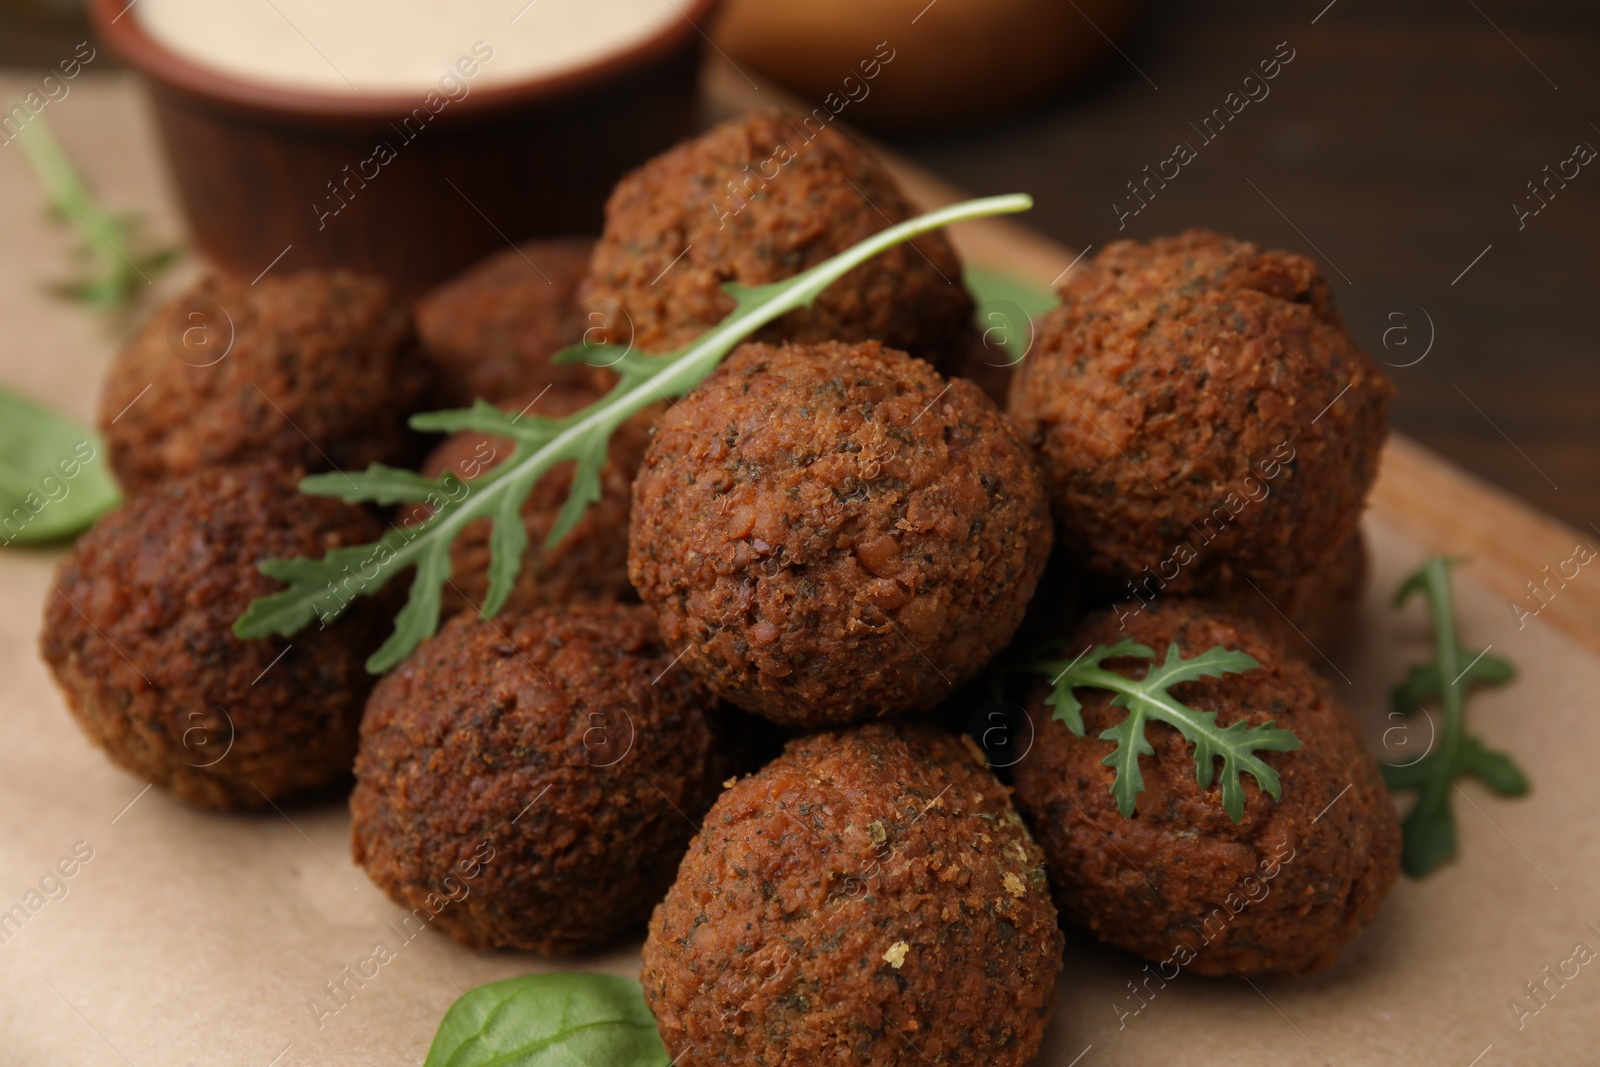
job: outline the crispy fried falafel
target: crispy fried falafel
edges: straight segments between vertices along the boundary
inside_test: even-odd
[[[1018,1067],[1033,1060],[1052,1011],[1062,947],[1040,853],[999,784],[971,744],[929,726],[883,723],[796,739],[776,761],[721,794],[684,858],[675,883],[652,915],[641,982],[666,1046],[682,1067],[717,1064],[786,1067],[841,1062],[878,1067],[925,1064]]]
[[[786,279],[915,214],[890,173],[863,148],[841,132],[799,116],[772,111],[751,113],[729,121],[662,154],[622,179],[607,204],[605,225],[583,292],[586,306],[610,316],[614,341],[629,341],[650,353],[681,346],[721,322],[735,307],[723,284],[754,286]],[[792,311],[755,335],[762,342],[883,341],[949,370],[965,355],[971,332],[972,302],[962,283],[961,262],[943,233],[930,233],[875,257],[826,289],[809,308]]]
[[[1356,624],[1368,574],[1367,550],[1363,534],[1359,532],[1337,550],[1332,560],[1297,578],[1278,582],[1248,580],[1229,564],[1217,564],[1207,582],[1211,589],[1206,598],[1234,613],[1249,618],[1270,632],[1289,650],[1319,670],[1327,670],[1348,642]],[[1118,598],[1143,588],[1125,581],[1120,589],[1109,582],[1079,573],[1090,584],[1089,597],[1096,606],[1115,604],[1120,616],[1139,613],[1148,601]],[[1030,609],[1030,617],[1039,606],[1037,597]],[[1059,636],[1063,628],[1046,636]]]
[[[623,424],[611,437],[608,462],[600,469],[601,497],[592,503],[572,531],[548,551],[543,545],[570,493],[575,464],[567,461],[552,468],[534,487],[520,509],[529,540],[507,607],[521,609],[577,602],[637,602],[627,571],[628,529],[632,482],[648,443],[650,426],[658,410],[651,408]],[[464,527],[451,546],[452,574],[441,595],[441,611],[446,617],[483,603],[488,589],[491,521],[483,518]],[[450,475],[466,483],[495,468],[510,455],[514,444],[506,438],[465,431],[444,440],[425,462],[421,473],[434,479]],[[599,398],[599,393],[577,388],[551,387],[507,403],[506,410],[553,418],[572,414]],[[421,521],[432,513],[424,504],[401,510],[401,520],[408,524]]]
[[[309,640],[238,640],[230,629],[251,601],[281,588],[256,568],[262,558],[322,557],[329,549],[377,540],[383,528],[368,512],[328,498],[303,496],[295,490],[301,472],[268,463],[234,468],[210,468],[165,481],[102,518],[61,563],[45,606],[41,650],[82,729],[114,762],[188,803],[207,808],[250,808],[349,776],[360,716],[373,681],[362,664],[386,635],[396,599],[387,592],[357,602],[339,620]]]
[[[1039,451],[1062,546],[1082,556],[1089,571],[1130,588],[1120,596],[1216,592],[1230,569],[1259,583],[1293,582],[1326,562],[1354,534],[1385,436],[1391,384],[1381,369],[1355,346],[1333,308],[1327,284],[1312,261],[1197,230],[1144,245],[1118,241],[1068,277],[1060,290],[1063,304],[1040,320],[1035,345],[1012,383],[1009,413]]]
[[[663,416],[634,485],[629,574],[644,601],[655,609],[667,644],[687,651],[685,662],[726,699],[784,725],[817,727],[930,708],[1004,647],[1022,617],[1050,551],[1050,525],[1039,474],[1025,446],[990,400],[968,380],[943,380],[928,364],[873,343],[740,347],[711,378]]]
[[[482,398],[498,403],[554,385],[568,387],[607,386],[611,375],[586,364],[554,364],[549,357],[559,349],[580,342],[588,321],[576,293],[587,271],[595,240],[584,236],[531,241],[492,256],[426,294],[415,306],[417,329],[425,354],[438,367],[442,388],[453,404]]]
[[[1210,975],[1302,975],[1325,968],[1373,917],[1398,874],[1401,837],[1396,810],[1357,725],[1326,682],[1261,628],[1206,602],[1169,598],[1119,619],[1115,608],[1090,616],[1062,645],[1073,651],[1130,637],[1164,655],[1173,642],[1187,659],[1219,645],[1246,652],[1260,662],[1255,670],[1175,685],[1172,695],[1197,710],[1217,712],[1217,724],[1274,722],[1300,739],[1299,750],[1259,754],[1281,777],[1282,800],[1263,793],[1249,774],[1242,777],[1246,798],[1242,821],[1234,824],[1222,808],[1219,788],[1198,786],[1193,749],[1176,729],[1158,721],[1146,725],[1146,738],[1155,751],[1139,761],[1145,784],[1132,817],[1122,817],[1110,790],[1115,772],[1102,762],[1115,747],[1098,736],[1129,713],[1110,704],[1110,691],[1079,688],[1085,736],[1074,736],[1044,703],[1050,683],[1040,680],[1027,706],[1038,734],[1032,749],[1014,769],[1017,803],[1046,853],[1060,914],[1104,941],[1151,959]]]
[[[711,694],[660,644],[649,610],[637,605],[577,605],[566,608],[503,613],[493,620],[460,614],[377,685],[363,719],[353,807],[353,855],[375,882],[404,907],[423,907],[476,862],[482,863],[465,896],[435,915],[433,924],[469,948],[510,947],[561,955],[603,945],[646,918],[669,884],[693,825],[714,800],[722,780],[738,770],[739,743]]]
[[[1251,618],[1274,635],[1289,650],[1298,655],[1317,670],[1328,671],[1348,643],[1356,627],[1368,574],[1368,550],[1360,530],[1336,552],[1329,562],[1294,581],[1274,587],[1235,583],[1212,598],[1236,613]]]
[[[206,278],[148,320],[119,353],[105,375],[98,421],[109,446],[111,466],[125,489],[133,491],[200,468],[274,459],[311,470],[357,469],[374,462],[409,463],[419,454],[420,439],[407,428],[406,419],[427,401],[433,372],[416,351],[410,318],[381,281],[344,272],[308,271],[281,278],[267,276],[254,285],[218,276]]]

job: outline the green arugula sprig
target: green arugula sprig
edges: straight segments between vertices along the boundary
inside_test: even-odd
[[[460,997],[445,1014],[427,1055],[423,1067],[632,1067],[668,1067],[670,1061],[638,981],[604,974],[580,973],[540,973],[479,986]]]
[[[112,214],[99,205],[42,116],[35,115],[21,126],[16,138],[36,175],[49,188],[57,216],[77,229],[82,240],[75,254],[88,265],[85,276],[56,286],[61,294],[101,310],[118,311],[131,302],[140,285],[150,285],[151,276],[165,270],[175,259],[178,251],[170,246],[150,248],[140,235],[141,222],[137,216]]]
[[[1465,730],[1464,696],[1474,683],[1502,684],[1515,678],[1516,670],[1507,660],[1484,653],[1476,654],[1459,644],[1451,581],[1452,559],[1432,555],[1398,590],[1394,603],[1397,608],[1418,591],[1426,597],[1434,633],[1435,654],[1433,661],[1413,667],[1392,695],[1395,712],[1410,717],[1427,701],[1436,702],[1441,712],[1442,732],[1435,750],[1412,763],[1398,766],[1385,764],[1382,772],[1392,792],[1417,791],[1418,797],[1403,823],[1402,867],[1410,877],[1422,878],[1454,856],[1458,846],[1451,794],[1456,779],[1470,774],[1500,796],[1524,796],[1530,789],[1529,780],[1507,754],[1489,749]]]
[[[1022,193],[967,201],[930,212],[883,231],[789,279],[757,287],[723,286],[735,301],[735,309],[720,324],[676,352],[653,357],[630,351],[614,358],[614,346],[583,344],[561,356],[611,367],[620,380],[603,399],[567,417],[556,419],[511,415],[480,399],[471,408],[415,415],[410,424],[419,430],[449,433],[470,430],[511,438],[515,446],[506,461],[468,484],[449,475],[439,480],[377,464],[362,472],[313,475],[300,483],[303,492],[374,504],[423,503],[434,510],[421,524],[393,528],[377,543],[333,549],[321,559],[265,560],[260,573],[288,584],[284,590],[253,602],[232,628],[241,639],[294,634],[316,618],[326,625],[342,613],[355,596],[373,594],[406,567],[416,567],[408,602],[398,615],[392,636],[367,660],[367,670],[377,674],[392,668],[437,629],[442,586],[450,575],[450,547],[465,527],[478,519],[492,519],[487,594],[480,610],[486,618],[497,614],[511,592],[528,540],[519,510],[536,483],[558,462],[576,461],[570,493],[545,543],[553,547],[575,526],[589,505],[601,497],[600,475],[612,433],[633,415],[652,404],[684,396],[707,377],[742,339],[785,313],[806,306],[835,281],[865,261],[909,239],[957,221],[1028,210],[1033,200]]]
[[[1144,784],[1138,757],[1155,753],[1145,736],[1145,726],[1151,719],[1172,725],[1194,746],[1197,784],[1204,790],[1212,785],[1217,757],[1222,759],[1221,785],[1224,810],[1235,824],[1242,820],[1244,800],[1241,772],[1249,773],[1263,790],[1276,799],[1281,798],[1280,776],[1254,753],[1261,751],[1293,751],[1302,746],[1291,731],[1273,726],[1273,720],[1252,728],[1243,720],[1219,728],[1216,713],[1189,708],[1171,695],[1170,688],[1180,683],[1256,669],[1260,663],[1246,653],[1218,646],[1184,660],[1177,644],[1169,644],[1164,663],[1152,663],[1142,678],[1132,678],[1102,666],[1105,661],[1126,658],[1156,660],[1154,650],[1127,637],[1113,645],[1099,645],[1073,661],[1040,661],[1029,668],[1053,678],[1054,691],[1046,703],[1076,736],[1085,736],[1081,703],[1073,690],[1082,686],[1115,692],[1111,705],[1128,709],[1127,718],[1098,734],[1100,739],[1115,742],[1116,748],[1101,763],[1116,770],[1111,791],[1124,818],[1132,815]]]

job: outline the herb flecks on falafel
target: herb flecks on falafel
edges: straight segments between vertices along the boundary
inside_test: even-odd
[[[1027,449],[992,402],[966,379],[945,380],[924,362],[873,342],[853,346],[834,342],[815,345],[744,345],[709,380],[662,418],[635,484],[629,555],[630,575],[643,600],[657,611],[665,637],[724,698],[783,724],[818,727],[930,708],[999,653],[1018,626],[1050,552],[1050,525],[1039,474]]]
[[[641,982],[668,1049],[681,1066],[810,1067],[848,1055],[848,1062],[869,1067],[909,1067],[931,1063],[965,1067],[1022,1067],[1033,1060],[1053,1010],[1062,945],[1039,849],[971,741],[921,725],[877,723],[793,740],[780,758],[721,794],[684,858],[675,883],[652,915]]]

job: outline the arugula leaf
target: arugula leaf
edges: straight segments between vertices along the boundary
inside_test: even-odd
[[[492,519],[489,585],[481,613],[492,617],[510,594],[526,543],[519,509],[536,483],[558,462],[576,462],[570,493],[545,543],[552,547],[574,527],[590,504],[601,497],[600,473],[612,433],[628,419],[651,404],[684,396],[704,380],[738,343],[765,324],[796,308],[808,306],[821,292],[859,264],[904,241],[956,221],[1029,209],[1033,201],[1023,193],[968,201],[925,214],[885,230],[791,278],[759,287],[723,286],[735,298],[735,308],[722,323],[679,350],[658,357],[629,352],[619,361],[605,344],[583,344],[562,352],[561,361],[583,360],[612,367],[620,380],[602,400],[567,416],[554,419],[510,414],[482,400],[466,409],[420,414],[409,420],[415,429],[448,433],[469,430],[512,438],[515,447],[504,462],[470,483],[400,476],[393,468],[310,476],[301,483],[302,491],[361,503],[427,503],[433,514],[420,524],[392,530],[374,545],[339,547],[320,559],[263,560],[260,572],[288,584],[286,589],[253,602],[234,623],[233,632],[244,639],[293,634],[316,618],[325,625],[340,615],[355,596],[373,594],[406,567],[416,567],[407,605],[398,615],[392,636],[367,660],[367,670],[378,674],[395,666],[437,629],[440,588],[450,575],[450,545],[470,522]]]
[[[136,216],[111,214],[98,204],[42,116],[34,115],[19,128],[16,138],[38,178],[50,189],[57,215],[78,230],[82,241],[75,255],[90,265],[86,276],[57,286],[59,293],[102,310],[117,310],[130,303],[139,285],[151,285],[151,275],[160,273],[174,262],[178,250],[169,246],[150,249],[139,238],[140,223]]]
[[[670,1061],[637,981],[602,974],[546,972],[483,985],[461,996],[446,1012],[422,1067],[625,1067],[667,1067]]]
[[[964,273],[964,282],[975,306],[975,322],[986,347],[997,341],[1006,351],[1014,363],[1027,355],[1033,336],[1033,320],[1041,317],[1060,304],[1060,298],[1051,290],[1010,274],[979,266],[969,266]]]
[[[104,459],[104,447],[93,431],[45,408],[0,389],[0,544],[33,544],[61,539],[78,533],[120,502],[121,495]]]
[[[1528,778],[1507,754],[1486,748],[1480,740],[1466,732],[1463,697],[1475,683],[1502,684],[1516,677],[1515,668],[1507,661],[1484,652],[1476,655],[1458,642],[1450,572],[1455,560],[1433,555],[1401,585],[1394,602],[1397,608],[1419,592],[1427,598],[1435,639],[1435,659],[1412,668],[1391,696],[1396,713],[1411,715],[1427,701],[1437,702],[1443,722],[1438,747],[1420,760],[1401,766],[1383,765],[1384,778],[1391,792],[1417,791],[1417,800],[1403,821],[1402,869],[1411,877],[1420,879],[1455,856],[1458,842],[1450,793],[1457,779],[1470,774],[1500,796],[1524,796],[1530,789]]]
[[[1279,775],[1254,753],[1258,751],[1291,751],[1302,747],[1293,733],[1268,722],[1251,728],[1243,719],[1219,728],[1215,713],[1188,708],[1168,692],[1176,684],[1255,669],[1260,664],[1248,654],[1218,646],[1185,660],[1176,644],[1169,645],[1164,663],[1152,663],[1142,678],[1135,679],[1101,666],[1107,660],[1134,658],[1155,660],[1154,650],[1127,637],[1113,645],[1100,645],[1073,661],[1040,661],[1030,668],[1053,678],[1054,691],[1046,702],[1077,737],[1085,734],[1076,687],[1094,687],[1115,692],[1111,706],[1129,709],[1125,719],[1099,734],[1100,739],[1113,741],[1117,748],[1101,762],[1117,771],[1111,789],[1123,817],[1131,816],[1144,785],[1138,757],[1155,753],[1145,736],[1145,724],[1153,719],[1174,726],[1193,746],[1198,786],[1209,789],[1215,776],[1215,759],[1222,758],[1221,786],[1223,806],[1233,823],[1242,821],[1244,800],[1241,773],[1250,773],[1261,789],[1276,799],[1282,797]]]

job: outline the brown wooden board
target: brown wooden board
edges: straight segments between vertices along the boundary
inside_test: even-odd
[[[1390,727],[1385,693],[1428,648],[1427,624],[1416,604],[1398,614],[1387,605],[1396,583],[1430,550],[1468,554],[1458,585],[1464,642],[1513,659],[1524,673],[1514,685],[1474,695],[1468,713],[1489,744],[1512,751],[1535,782],[1529,799],[1504,801],[1467,782],[1457,796],[1462,857],[1433,877],[1397,886],[1378,920],[1329,972],[1307,981],[1245,983],[1188,976],[1146,987],[1140,960],[1069,937],[1058,1012],[1039,1063],[1055,1066],[1200,1063],[1497,1065],[1590,1063],[1600,1023],[1600,972],[1574,963],[1577,944],[1600,951],[1600,778],[1589,765],[1600,739],[1594,708],[1600,688],[1600,573],[1586,567],[1535,616],[1518,619],[1511,600],[1582,541],[1600,541],[1534,514],[1405,441],[1391,442],[1366,525],[1374,560],[1357,642],[1336,664],[1341,691],[1376,743]],[[441,1014],[462,990],[499,978],[551,967],[637,972],[637,945],[557,964],[514,953],[473,954],[432,933],[403,943],[390,925],[401,914],[348,858],[348,814],[336,804],[246,816],[207,815],[180,806],[110,765],[76,730],[35,650],[39,612],[59,550],[3,551],[0,567],[0,914],[31,899],[45,902],[0,939],[0,1063],[99,1065],[225,1064],[264,1067],[418,1064]],[[16,152],[0,151],[0,383],[87,419],[118,330],[41,293],[41,281],[64,273],[70,237],[44,220],[37,190]],[[156,232],[176,233],[146,116],[130,83],[81,80],[69,102],[50,111],[61,138],[111,207],[146,211]],[[957,235],[971,260],[1047,283],[1073,256],[1013,224],[975,224]],[[345,977],[383,941],[395,956],[365,980]],[[906,169],[905,181],[930,204],[954,194]],[[347,990],[336,1014],[317,1014],[308,1001],[330,1003],[329,982]],[[74,851],[93,854],[66,879],[48,878]],[[0,98],[16,94],[26,79],[3,77]]]

